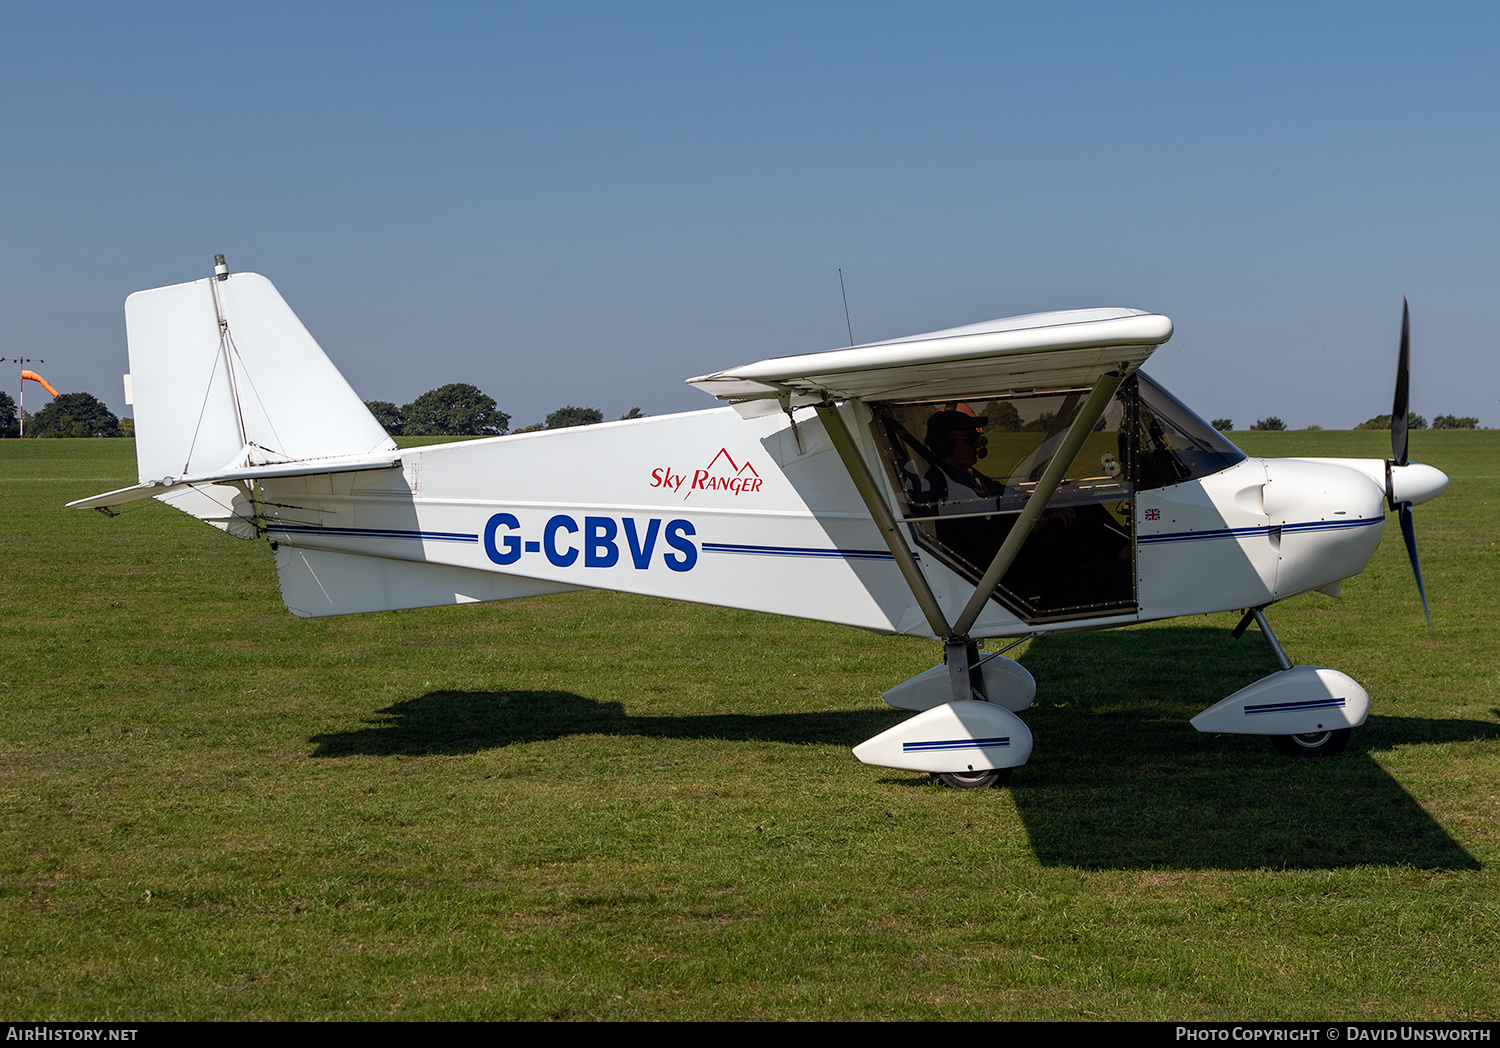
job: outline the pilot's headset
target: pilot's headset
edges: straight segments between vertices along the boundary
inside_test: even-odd
[[[954,446],[953,433],[960,431],[978,433],[977,456],[980,460],[987,456],[988,437],[981,432],[990,419],[951,409],[936,412],[928,421],[926,445],[940,458],[945,458],[952,453]]]

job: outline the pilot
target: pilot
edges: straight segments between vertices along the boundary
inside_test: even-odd
[[[913,502],[923,504],[997,497],[1001,492],[1001,487],[974,467],[986,453],[987,438],[982,434],[989,418],[955,408],[937,411],[928,419],[925,444],[936,458],[925,474],[912,486],[911,497]]]
[[[1003,491],[1003,486],[977,470],[976,464],[986,451],[987,439],[982,432],[990,419],[954,408],[945,408],[934,413],[927,421],[925,445],[932,459],[924,474],[918,477],[908,461],[903,477],[910,502],[916,514],[938,516],[940,503],[970,503],[952,507],[948,512],[966,514],[995,509],[995,500]],[[997,528],[994,517],[963,517],[953,520],[943,519],[936,524],[936,537],[949,549],[981,569],[994,554],[1009,527]]]
[[[914,514],[936,517],[932,532],[945,549],[967,563],[976,575],[983,574],[1013,527],[1019,507],[1001,511],[999,500],[1006,487],[975,468],[987,449],[983,431],[990,419],[946,406],[928,418],[925,444],[934,462],[919,479],[908,461],[904,478]],[[1053,506],[1043,510],[1032,526],[1023,550],[1004,577],[1005,588],[1036,611],[1130,599],[1131,542],[1105,510],[1097,504]],[[1044,458],[1032,480],[1046,467]]]

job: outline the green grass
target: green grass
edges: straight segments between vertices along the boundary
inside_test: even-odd
[[[450,1018],[1494,1019],[1500,1011],[1500,726],[1495,687],[1500,658],[1500,433],[1414,433],[1412,456],[1449,471],[1454,487],[1416,514],[1439,639],[1429,642],[1396,530],[1339,601],[1315,594],[1279,604],[1272,618],[1293,660],[1341,667],[1370,689],[1374,712],[1345,755],[1331,760],[1286,760],[1261,739],[1197,735],[1186,718],[1275,665],[1255,631],[1230,641],[1230,614],[1030,643],[1019,657],[1039,678],[1035,755],[1007,790],[945,791],[916,775],[860,766],[847,749],[898,719],[878,693],[938,660],[937,645],[790,620],[604,593],[302,622],[282,610],[269,553],[155,504],[111,520],[60,505],[134,479],[131,441],[0,441],[0,630],[0,1013],[9,1019]],[[1388,454],[1380,433],[1237,433],[1251,454]]]

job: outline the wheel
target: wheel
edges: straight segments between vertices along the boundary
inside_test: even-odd
[[[1342,751],[1348,743],[1352,729],[1344,728],[1304,734],[1271,736],[1272,742],[1281,753],[1293,756],[1332,756]]]
[[[1003,786],[1009,781],[1012,769],[1004,768],[970,772],[948,773],[931,773],[935,782],[953,789],[971,789]]]

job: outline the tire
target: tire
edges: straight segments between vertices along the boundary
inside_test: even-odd
[[[1271,736],[1272,742],[1280,753],[1291,756],[1332,756],[1343,751],[1348,743],[1352,729],[1344,728],[1306,734]]]
[[[971,789],[995,787],[1001,787],[1007,784],[1010,778],[1012,769],[1004,768],[971,772],[949,773],[931,773],[934,781],[944,786],[954,789]]]

